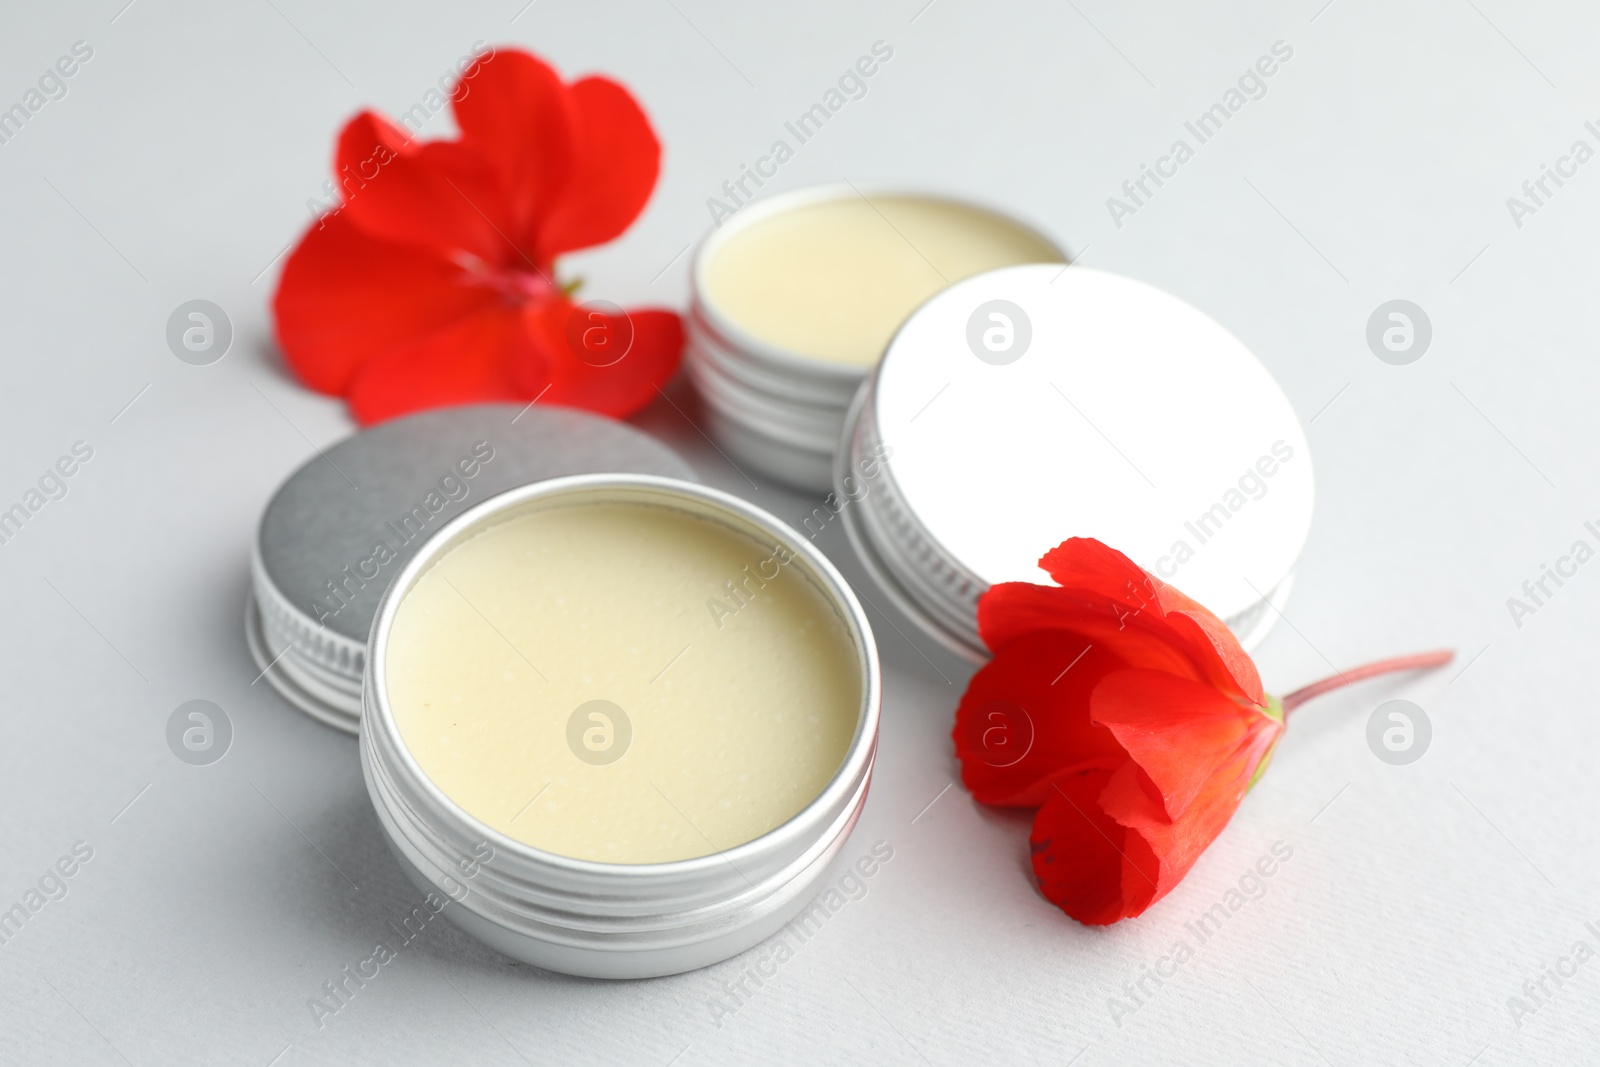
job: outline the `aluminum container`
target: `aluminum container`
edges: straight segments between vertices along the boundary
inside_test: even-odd
[[[1144,283],[1088,268],[1037,265],[1007,268],[968,279],[937,294],[907,320],[852,403],[835,464],[835,492],[854,501],[841,512],[849,536],[868,571],[891,600],[937,642],[975,663],[989,657],[977,628],[977,601],[994,581],[1052,582],[1035,561],[1069,536],[1095,536],[1223,617],[1248,650],[1258,644],[1282,614],[1312,517],[1313,479],[1309,448],[1294,409],[1265,369],[1237,339],[1197,309]],[[1015,347],[991,352],[983,339],[990,328]],[[859,471],[875,472],[864,494]]]
[[[428,540],[391,584],[376,615],[366,652],[360,749],[364,778],[391,848],[418,889],[451,899],[443,912],[476,939],[513,958],[558,972],[601,978],[639,978],[682,972],[724,960],[768,938],[799,913],[861,815],[875,759],[881,696],[880,666],[868,621],[845,580],[812,544],[774,516],[723,492],[670,478],[608,474],[559,478],[504,493],[459,516]],[[629,865],[580,860],[543,851],[495,831],[464,811],[426,775],[408,750],[394,720],[385,676],[390,632],[403,598],[426,570],[456,545],[490,525],[543,507],[602,502],[640,503],[671,508],[720,523],[793,553],[795,572],[814,585],[837,613],[855,645],[862,697],[855,731],[842,764],[822,792],[790,821],[750,842],[713,854],[676,862]]]
[[[903,197],[951,204],[985,215],[1033,237],[1063,263],[1068,255],[1037,229],[991,208],[962,199],[919,192],[839,183],[809,187],[760,199],[743,208],[704,240],[698,249],[691,274],[691,301],[687,321],[686,372],[704,401],[710,432],[736,461],[795,487],[823,492],[832,486],[833,460],[850,402],[870,370],[815,358],[765,342],[739,326],[709,300],[707,274],[710,263],[729,240],[759,221],[805,206],[835,200],[882,197]]]
[[[468,508],[506,489],[551,477],[591,472],[620,471],[693,479],[691,469],[666,446],[630,426],[584,412],[551,406],[483,404],[439,409],[396,420],[357,433],[309,459],[273,494],[258,525],[252,556],[252,593],[246,608],[245,639],[262,677],[299,710],[334,728],[354,734],[359,721],[366,641],[384,588],[431,533]]]

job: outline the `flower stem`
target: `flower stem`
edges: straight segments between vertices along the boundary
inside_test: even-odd
[[[1347,685],[1385,674],[1401,671],[1426,669],[1441,666],[1451,661],[1455,654],[1451,649],[1430,652],[1387,659],[1364,665],[1308,685],[1289,694],[1282,698],[1282,705],[1285,716],[1300,705],[1314,698]]]

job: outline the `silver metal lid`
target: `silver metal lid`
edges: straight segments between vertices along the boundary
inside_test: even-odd
[[[355,734],[360,716],[365,647],[377,608],[389,583],[427,538],[463,511],[506,490],[560,476],[609,472],[658,475],[692,481],[696,476],[671,449],[630,426],[584,412],[556,407],[485,404],[435,410],[390,422],[358,433],[306,462],[274,493],[258,525],[252,565],[253,602],[247,610],[246,641],[265,678],[296,707],[332,726]]]
[[[975,661],[988,655],[976,630],[976,601],[992,582],[1050,582],[1036,562],[1049,549],[1072,535],[1097,537],[1205,605],[1229,623],[1248,648],[1266,635],[1287,597],[1294,565],[1309,533],[1314,491],[1309,447],[1293,408],[1267,371],[1238,339],[1193,306],[1141,282],[1089,268],[1029,264],[978,275],[934,296],[906,322],[852,406],[835,471],[837,492],[860,503],[844,510],[847,530],[869,570],[899,607],[941,643]]]

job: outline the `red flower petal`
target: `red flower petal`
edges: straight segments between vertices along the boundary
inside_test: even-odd
[[[518,379],[528,396],[540,396],[541,402],[582,408],[622,419],[650,403],[677,370],[685,337],[679,315],[666,310],[646,309],[625,312],[622,320],[564,300],[547,302],[538,313],[535,326],[541,350],[552,354],[550,359],[522,364]],[[579,357],[581,331],[593,325],[597,315],[608,324],[610,338],[631,337],[624,354],[615,362],[600,367]]]
[[[377,240],[355,227],[343,211],[311,227],[286,262],[273,303],[277,338],[289,365],[305,384],[324,393],[344,394],[356,372],[368,359],[405,341],[421,336],[499,301],[486,289],[461,285],[462,269],[430,252]]]
[[[1137,610],[1145,610],[1155,601],[1157,591],[1155,580],[1122,553],[1093,538],[1072,537],[1047,552],[1038,563],[1061,587],[1095,592]]]
[[[1111,771],[1097,769],[1064,775],[1052,784],[1051,796],[1036,815],[1031,836],[1032,864],[1044,896],[1082,924],[1106,925],[1142,912],[1156,897],[1159,863],[1142,838],[1108,817],[1096,800],[1111,778]]]
[[[509,50],[495,53],[492,60],[480,63],[469,94],[453,103],[453,111],[464,142],[483,156],[494,170],[503,188],[510,191],[506,206],[508,233],[531,254],[538,248],[538,227],[571,183],[574,166],[576,126],[580,119],[572,92],[550,66],[526,52]],[[548,252],[540,261],[549,262]]]
[[[1167,618],[1175,627],[1190,632],[1192,644],[1208,646],[1227,678],[1243,697],[1257,705],[1265,705],[1265,696],[1257,668],[1227,625],[1210,611],[1173,587],[1157,582],[1162,608]]]
[[[1123,606],[1120,619],[1151,612],[1162,617],[1178,634],[1207,675],[1259,706],[1265,701],[1257,669],[1226,625],[1211,612],[1181,592],[1145,572],[1123,554],[1094,539],[1074,537],[1067,540],[1044,555],[1038,563],[1063,589],[1091,591]]]
[[[1060,775],[1090,766],[1110,768],[1128,758],[1109,730],[1090,722],[1089,695],[1106,674],[1123,668],[1123,661],[1105,649],[1088,648],[1084,638],[1065,632],[1039,632],[1022,637],[974,675],[957,709],[953,737],[963,783],[978,802],[1003,806],[1037,806],[1052,797],[1051,782]]]
[[[1113,775],[1098,799],[1104,814],[1126,829],[1125,847],[1129,855],[1148,855],[1156,859],[1149,869],[1157,886],[1152,892],[1147,885],[1130,885],[1130,880],[1124,876],[1125,917],[1134,917],[1175,889],[1207,847],[1221,834],[1237,809],[1242,790],[1234,794],[1232,783],[1249,777],[1242,772],[1246,765],[1254,765],[1245,752],[1236,752],[1226,766],[1208,782],[1207,793],[1181,819],[1168,823],[1152,814],[1160,808],[1130,781],[1137,772],[1132,762]]]
[[[1138,837],[1159,861],[1158,888],[1143,906],[1154,903],[1176,886],[1231,819],[1248,788],[1253,773],[1281,733],[1282,724],[1254,708],[1243,707],[1210,688],[1154,672],[1130,671],[1107,676],[1091,699],[1094,719],[1105,724],[1128,750],[1131,761],[1112,776],[1097,801],[1106,815],[1128,830],[1128,841]]]
[[[1204,795],[1213,799],[1229,791],[1230,783],[1217,781],[1242,748],[1250,748],[1259,757],[1282,730],[1282,723],[1251,707],[1242,706],[1211,687],[1156,671],[1130,670],[1109,674],[1090,696],[1091,721],[1108,728],[1151,784],[1162,803],[1162,818],[1169,822],[1179,819]],[[1240,798],[1249,780],[1248,774],[1236,784]]]
[[[1002,583],[985,592],[978,605],[979,631],[995,658],[975,674],[957,712],[954,738],[965,784],[982,803],[1041,804],[1033,831],[1034,869],[1046,896],[1083,923],[1104,924],[1139,914],[1174,888],[1227,823],[1283,730],[1282,720],[1269,712],[1254,665],[1224,624],[1201,605],[1138,568],[1126,556],[1092,539],[1072,538],[1044,555],[1039,564],[1061,585]],[[1003,739],[1009,743],[1013,719],[1028,725],[1030,750],[997,766],[990,743],[997,707]],[[1088,670],[1066,689],[1047,682],[1065,651],[1084,651]]]
[[[621,417],[643,407],[675,372],[683,343],[682,323],[671,311],[643,310],[615,320],[629,339],[619,360],[598,360],[569,346],[564,333],[572,308],[554,280],[553,254],[609,239],[620,233],[646,203],[659,168],[659,146],[640,108],[619,85],[599,77],[564,86],[551,67],[525,52],[507,50],[477,62],[463,91],[451,95],[462,138],[414,144],[407,133],[371,112],[359,114],[341,130],[335,167],[343,201],[338,213],[307,235],[291,256],[275,299],[278,333],[291,368],[313,387],[346,394],[358,421],[370,422],[429,407],[476,400],[541,398]]]
[[[1208,676],[1203,665],[1196,662],[1189,646],[1157,611],[1135,612],[1125,604],[1093,592],[1017,582],[995,584],[980,597],[978,608],[979,632],[987,647],[999,657],[1015,640],[1046,629],[1075,633],[1094,645],[1114,650],[1129,666],[1165,670],[1202,681]]]
[[[570,180],[540,230],[538,248],[545,257],[606,242],[622,234],[646,205],[659,173],[660,145],[644,113],[626,89],[607,78],[588,77],[570,87],[578,115],[575,161]]]
[[[503,231],[509,226],[505,197],[487,161],[473,149],[457,142],[436,141],[419,146],[410,144],[408,134],[374,113],[362,112],[340,134],[335,171],[344,194],[344,212],[366,233],[391,242],[422,247],[450,259],[463,252],[488,262],[499,262],[513,251]]]
[[[524,312],[500,304],[469,315],[425,336],[393,348],[367,361],[358,372],[349,391],[350,408],[363,426],[425,409],[456,404],[530,399],[517,381],[517,364],[538,358]]]

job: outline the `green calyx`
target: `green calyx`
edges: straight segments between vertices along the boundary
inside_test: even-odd
[[[1247,791],[1253,788],[1263,775],[1271,760],[1278,742],[1282,736],[1280,731],[1279,739],[1275,739],[1272,745],[1263,756],[1252,776],[1247,786]],[[1286,719],[1282,701],[1278,698],[1269,694],[1263,714],[1281,723]]]

